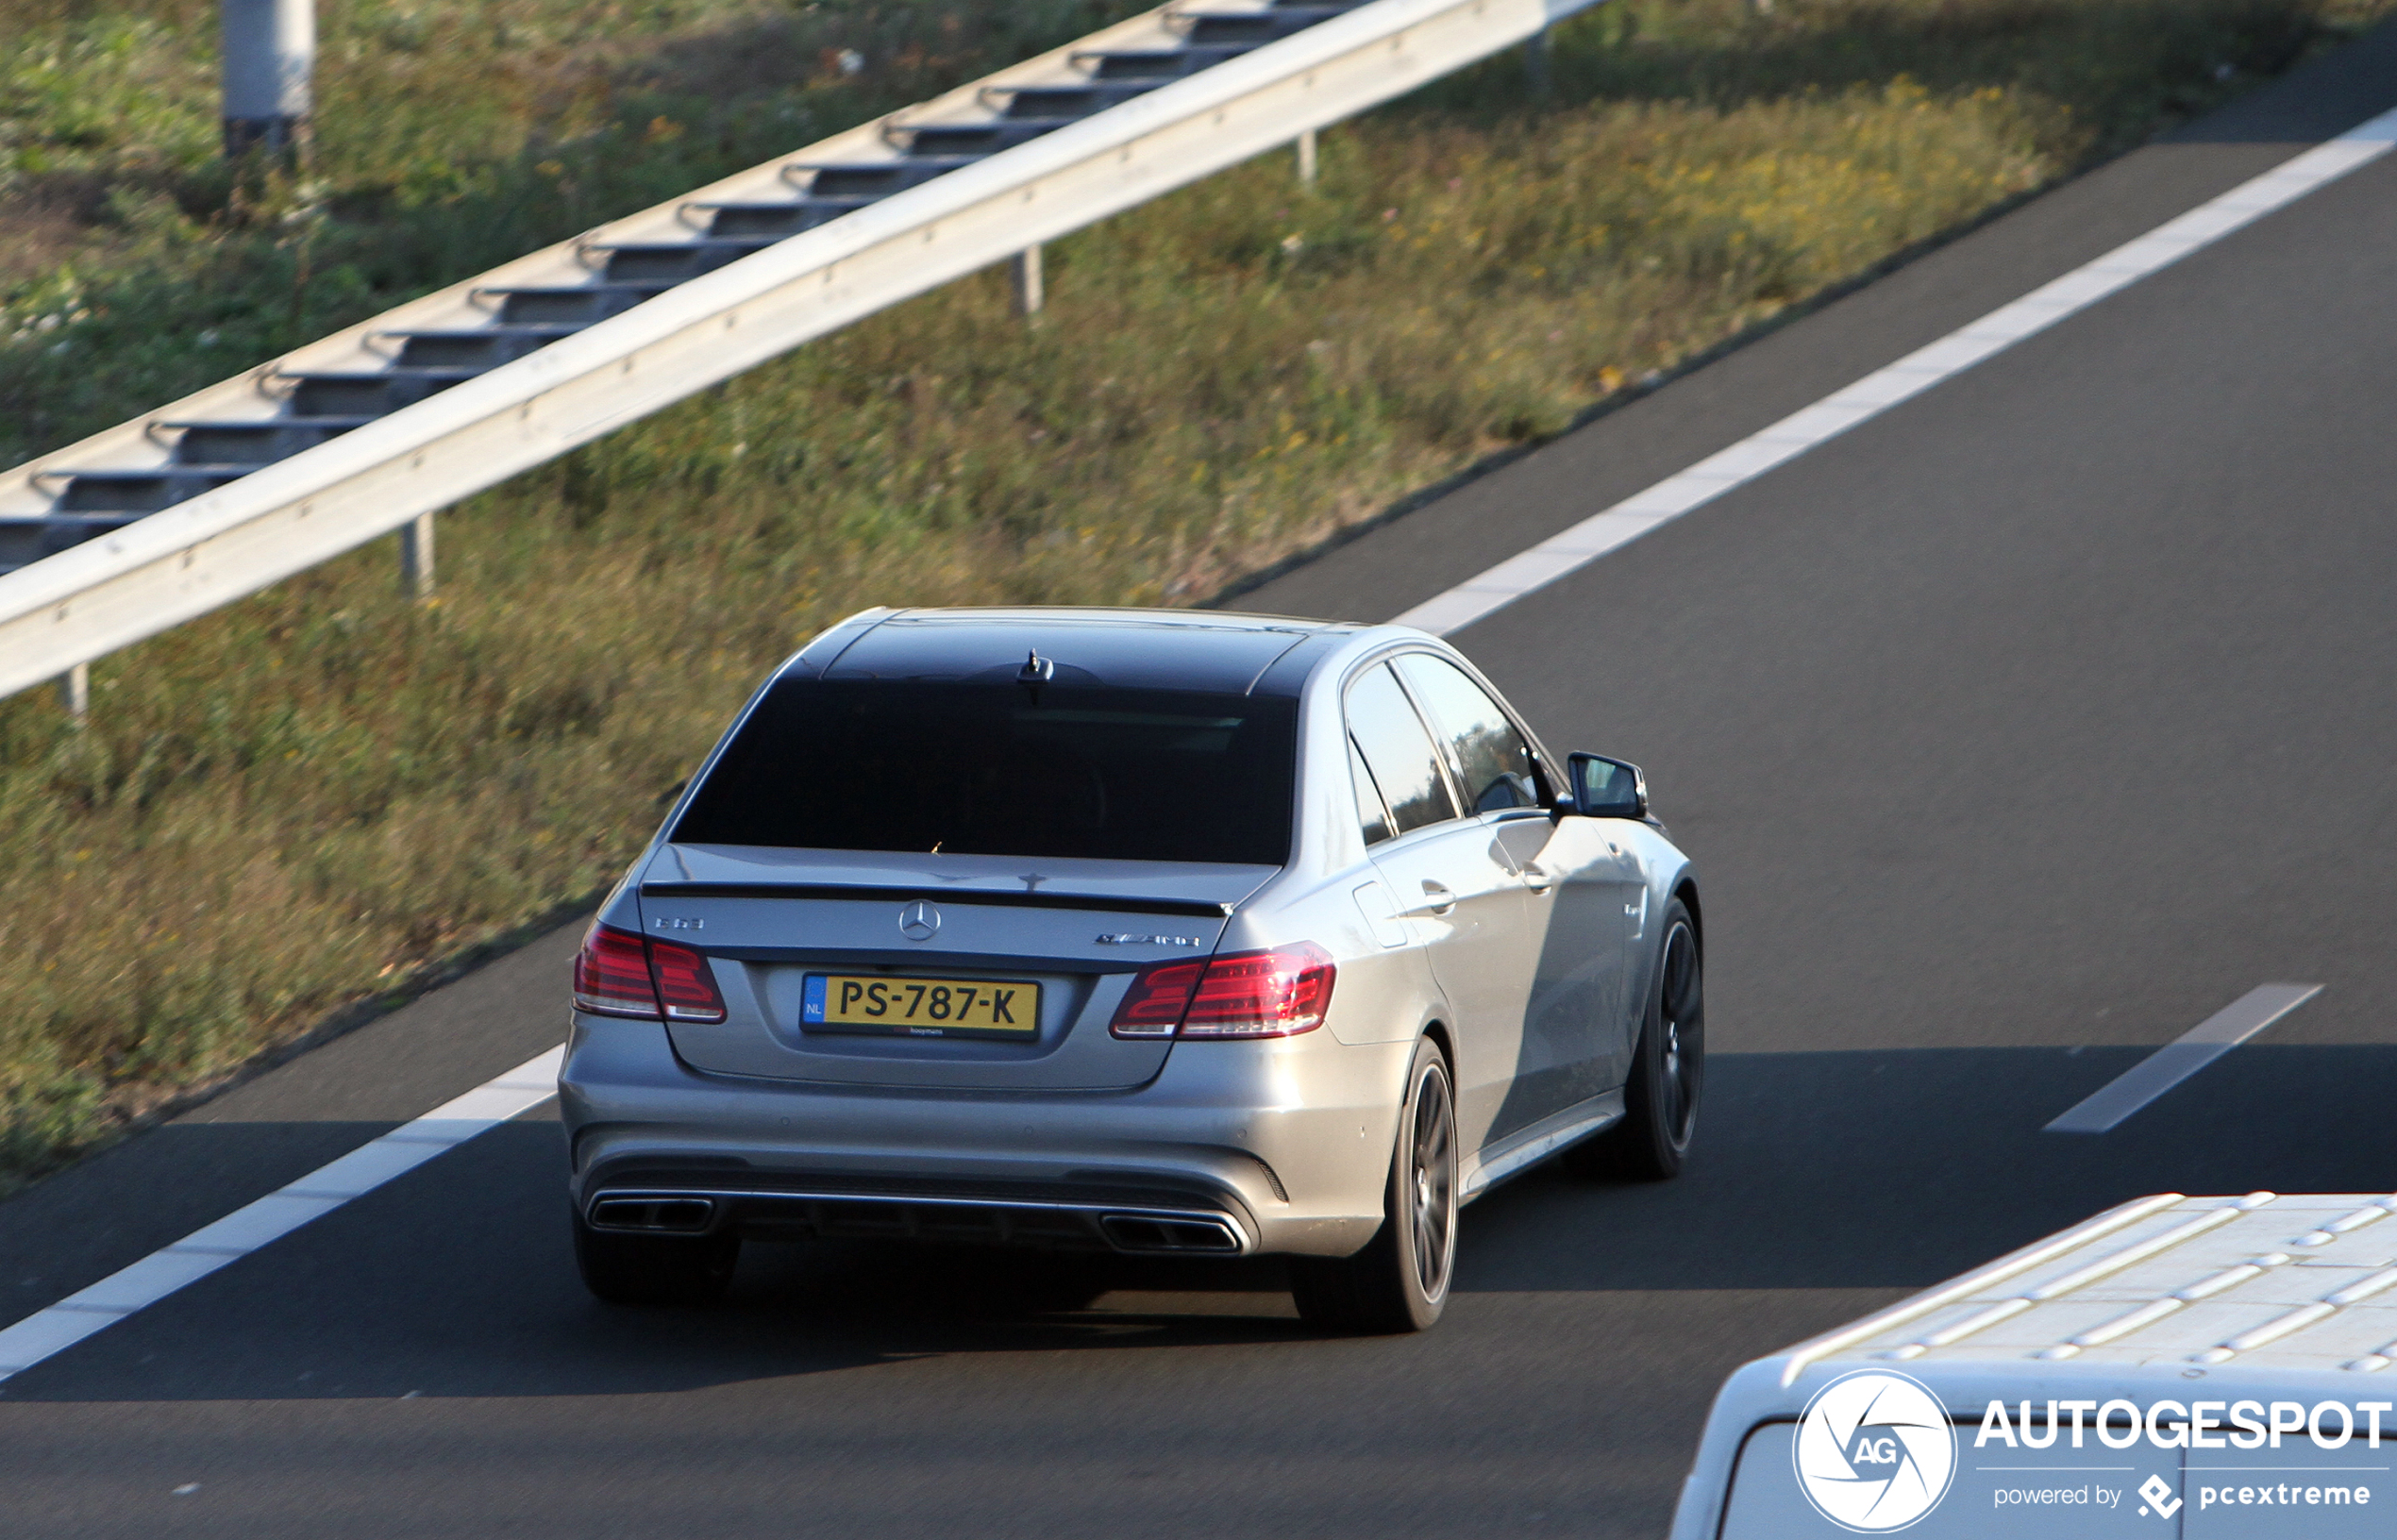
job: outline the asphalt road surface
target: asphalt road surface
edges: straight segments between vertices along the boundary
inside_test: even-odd
[[[0,1386],[0,1534],[30,1536],[1242,1536],[1657,1535],[1716,1385],[1729,1368],[2136,1194],[2397,1188],[2397,948],[2390,946],[2397,784],[2397,156],[2350,176],[1478,625],[1458,639],[1564,746],[1634,758],[1707,884],[1713,1062],[1698,1157],[1678,1184],[1622,1188],[1535,1172],[1469,1210],[1449,1318],[1422,1339],[1316,1340],[1296,1322],[1271,1265],[1056,1267],[904,1252],[752,1247],[729,1305],[708,1313],[617,1313],[584,1297],[569,1259],[557,1130],[542,1112],[481,1137]],[[2397,101],[2397,31],[2377,37],[2020,210],[1876,284],[1244,597],[1243,608],[1383,618]],[[0,1207],[0,1322],[37,1309],[558,1041],[572,932],[560,933]],[[2322,982],[2321,996],[2104,1136],[2042,1134],[2047,1120],[2255,984]]]

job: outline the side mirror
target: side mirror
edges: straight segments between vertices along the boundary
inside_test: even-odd
[[[1578,752],[1567,755],[1567,792],[1556,800],[1556,814],[1640,819],[1648,816],[1649,803],[1644,775],[1635,764],[1591,753]]]

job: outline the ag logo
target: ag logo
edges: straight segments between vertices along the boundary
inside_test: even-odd
[[[1855,1532],[1879,1533],[1905,1529],[1933,1510],[1948,1491],[1957,1462],[1955,1435],[1945,1409],[1929,1389],[1911,1378],[1883,1371],[1860,1371],[1841,1376],[1816,1394],[1805,1409],[1794,1446],[1794,1461],[1800,1486],[1815,1508],[1833,1523]]]

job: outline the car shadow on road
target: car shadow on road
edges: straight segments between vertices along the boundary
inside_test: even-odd
[[[1682,1178],[1669,1183],[1593,1186],[1551,1164],[1491,1195],[1470,1212],[1459,1288],[1470,1291],[1925,1287],[2110,1206],[2148,1193],[2386,1192],[2397,1186],[2397,1130],[2377,1111],[2397,1078],[2397,1046],[2244,1046],[2104,1135],[2046,1134],[2044,1125],[2151,1052],[2132,1047],[1937,1049],[1718,1056],[1713,1063],[1696,1150]]]
[[[509,1124],[0,1386],[9,1402],[647,1395],[947,1355],[1141,1351],[1406,1353],[1407,1341],[1328,1342],[1295,1319],[1278,1264],[1054,1257],[847,1244],[751,1247],[729,1300],[711,1309],[635,1311],[597,1305],[573,1273],[554,1124]],[[2142,1048],[2031,1048],[1729,1055],[1715,1060],[1699,1149],[1679,1182],[1626,1185],[1580,1179],[1551,1165],[1502,1188],[1470,1209],[1463,1231],[1455,1314],[1469,1317],[1509,1295],[1629,1295],[1652,1291],[1905,1290],[1930,1284],[2110,1205],[2148,1192],[2389,1191],[2397,1133],[2378,1113],[2397,1069],[2397,1046],[2245,1047],[2105,1136],[2046,1135],[2044,1123],[2142,1057]]]

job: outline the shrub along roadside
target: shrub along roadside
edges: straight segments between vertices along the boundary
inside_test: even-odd
[[[868,603],[1192,602],[1493,451],[1555,432],[1594,403],[2215,99],[2381,6],[2315,0],[1817,0],[1755,18],[1739,0],[1620,0],[1560,31],[1549,102],[1526,104],[1517,64],[1500,59],[1328,136],[1322,186],[1304,194],[1280,157],[1228,173],[1050,248],[1050,314],[1026,328],[988,274],[899,308],[511,482],[444,516],[442,600],[418,608],[397,598],[389,549],[363,551],[99,664],[92,726],[73,732],[39,695],[0,702],[0,971],[15,1008],[0,1032],[0,1173],[36,1171],[323,1016],[609,881],[759,673],[824,622]],[[155,204],[74,275],[79,319],[0,351],[0,386],[41,402],[41,443],[86,430],[93,414],[227,372],[223,326],[269,326],[297,276],[293,236]],[[467,124],[451,143],[456,196],[309,204],[313,292],[369,307],[483,265],[491,221],[518,245],[554,235],[507,195],[567,179],[566,141],[530,91],[513,140]],[[581,133],[630,205],[710,174],[686,144],[705,111],[647,99]],[[60,339],[107,384],[88,400],[14,372]],[[848,16],[909,36],[956,36],[930,7],[806,14],[812,41]],[[729,160],[763,158],[742,135],[792,93],[779,87],[716,104]],[[207,293],[222,301],[215,342],[159,318]],[[675,45],[697,57],[755,22],[714,17]],[[804,92],[858,92],[835,61]],[[416,253],[386,272],[355,256],[370,247]],[[511,8],[462,4],[428,15],[469,19]],[[25,285],[52,304],[58,272]]]

